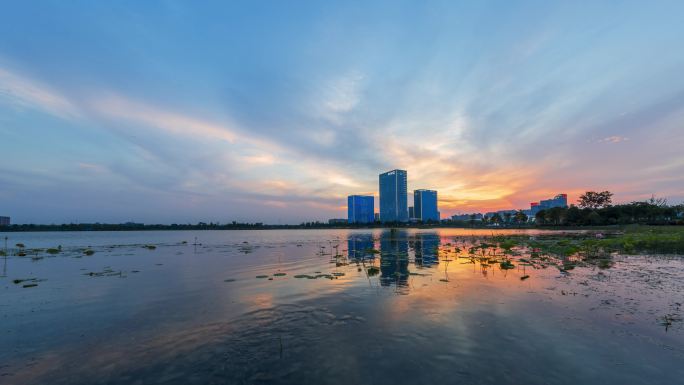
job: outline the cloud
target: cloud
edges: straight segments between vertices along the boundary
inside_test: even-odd
[[[128,121],[159,129],[171,134],[202,139],[213,139],[224,140],[233,144],[239,136],[229,124],[215,122],[196,118],[183,114],[150,105],[140,101],[135,101],[124,97],[111,95],[97,100],[92,105],[96,112],[116,119]]]
[[[614,144],[622,142],[629,141],[629,137],[617,136],[611,136],[600,139],[599,139],[595,142],[599,143],[603,143]]]
[[[65,97],[49,87],[36,81],[4,68],[0,68],[0,102],[4,101],[15,108],[26,109],[37,109],[62,118],[71,119],[77,118],[81,115],[76,107]]]
[[[320,94],[315,96],[316,101],[320,100],[317,109],[320,115],[326,120],[337,125],[344,123],[344,117],[354,109],[360,102],[360,94],[362,83],[364,77],[359,71],[353,71],[343,76],[338,77],[328,81],[320,91]]]

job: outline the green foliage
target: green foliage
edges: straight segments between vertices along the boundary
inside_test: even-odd
[[[537,225],[548,226],[558,225],[567,226],[586,226],[640,224],[684,224],[684,206],[680,205],[674,206],[668,206],[664,200],[652,198],[646,201],[615,205],[585,205],[581,208],[573,205],[567,208],[555,208],[539,211],[535,217]]]
[[[609,191],[596,192],[592,191],[587,191],[586,193],[581,195],[578,202],[580,207],[583,208],[596,209],[604,207],[609,206],[612,201],[612,196],[613,194]]]

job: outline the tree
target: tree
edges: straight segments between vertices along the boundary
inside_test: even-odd
[[[545,210],[545,223],[549,224],[560,225],[564,224],[566,216],[567,209],[560,207],[552,207],[552,208]]]
[[[493,223],[497,224],[501,222],[502,220],[502,219],[499,213],[494,213],[496,214],[493,214],[490,220]]]
[[[579,207],[584,208],[594,209],[598,209],[604,207],[610,206],[612,199],[613,193],[607,191],[597,192],[591,191],[587,191],[586,193],[581,195],[578,201]]]
[[[512,215],[510,212],[505,212],[504,214],[504,218],[506,223],[510,223]]]
[[[527,222],[528,218],[528,217],[522,210],[518,210],[515,214],[514,219],[516,223],[521,224]]]

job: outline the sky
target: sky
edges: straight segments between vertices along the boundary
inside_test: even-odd
[[[124,222],[179,223],[247,221],[281,224],[346,217],[347,194],[378,194],[378,173],[398,168],[408,170],[408,189],[437,189],[441,215],[530,207],[528,203],[566,192],[572,202],[586,190],[611,190],[617,203],[658,196],[679,204],[684,198],[684,1],[354,1],[291,1],[3,1],[0,16],[0,215],[11,215],[13,223]]]

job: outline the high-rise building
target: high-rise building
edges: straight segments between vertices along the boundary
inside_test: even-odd
[[[348,223],[374,223],[374,197],[372,196],[352,195],[348,197]]]
[[[430,221],[440,221],[437,199],[437,191],[433,190],[420,189],[414,191],[414,209],[415,217],[423,222]]]
[[[409,206],[408,211],[409,220],[411,220],[415,219],[415,215],[414,206]]]
[[[0,226],[9,226],[10,224],[10,217],[2,216],[0,216]]]
[[[380,218],[382,222],[408,222],[407,181],[407,171],[403,170],[392,170],[379,175],[380,207]]]

